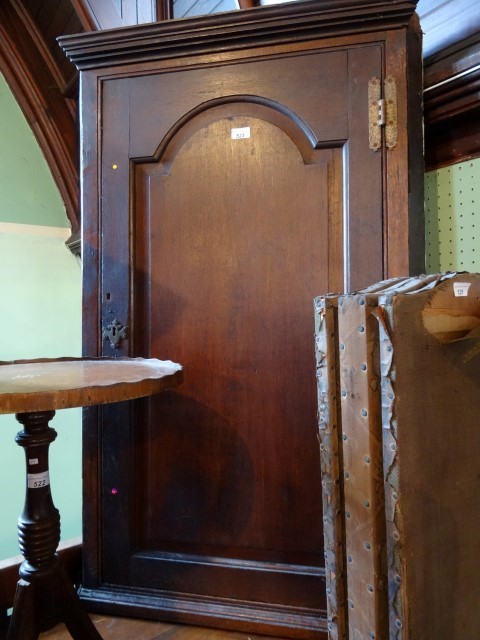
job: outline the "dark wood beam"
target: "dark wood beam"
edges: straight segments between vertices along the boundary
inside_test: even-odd
[[[431,170],[480,156],[480,32],[473,36],[425,60],[424,122],[425,120],[425,147],[426,169]]]

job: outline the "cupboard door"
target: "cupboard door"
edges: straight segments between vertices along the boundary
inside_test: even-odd
[[[368,79],[381,75],[382,45],[370,44],[349,49],[309,50],[279,57],[106,80],[103,84],[100,246],[102,271],[100,293],[103,326],[117,319],[128,324],[129,334],[117,353],[176,360],[184,366],[184,383],[178,391],[127,407],[104,408],[101,441],[100,553],[102,582],[115,591],[115,606],[149,615],[303,637],[322,637],[326,630],[326,612],[320,467],[317,437],[313,299],[319,292],[360,287],[383,277],[382,154],[368,148]],[[111,347],[104,342],[104,354],[111,355]]]

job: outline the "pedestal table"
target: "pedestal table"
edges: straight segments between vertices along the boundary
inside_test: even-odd
[[[52,501],[48,460],[49,444],[55,440],[57,433],[48,424],[57,409],[88,406],[129,400],[150,395],[173,388],[181,381],[181,366],[170,361],[136,358],[61,358],[0,363],[0,413],[14,413],[24,429],[16,435],[16,442],[24,448],[26,457],[26,495],[24,509],[18,521],[19,547],[25,559],[21,566],[7,640],[36,640],[40,633],[63,621],[74,640],[101,640],[101,637],[83,608],[56,552],[60,537],[60,516]]]

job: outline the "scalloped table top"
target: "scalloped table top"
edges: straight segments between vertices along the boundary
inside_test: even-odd
[[[57,359],[22,360],[9,362],[0,362],[0,414],[44,411],[117,402],[143,397],[174,388],[182,381],[182,366],[176,363],[154,359],[132,358],[61,358]]]

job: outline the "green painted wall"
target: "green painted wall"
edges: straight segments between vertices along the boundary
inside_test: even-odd
[[[44,157],[26,121],[1,73],[0,76],[0,221],[6,222],[63,227],[69,226],[63,205]]]
[[[64,241],[69,234],[69,225],[63,204],[48,167],[32,133],[4,80],[0,74],[0,223],[0,360],[41,357],[78,356],[81,350],[81,272],[79,263],[66,247]],[[50,448],[52,490],[55,503],[61,514],[63,540],[81,534],[81,417],[80,410],[59,411],[52,423],[59,435]],[[25,488],[24,452],[13,440],[20,427],[13,415],[0,415],[0,499],[2,506],[2,518],[0,524],[0,559],[19,554],[16,536],[16,522],[23,506]]]

